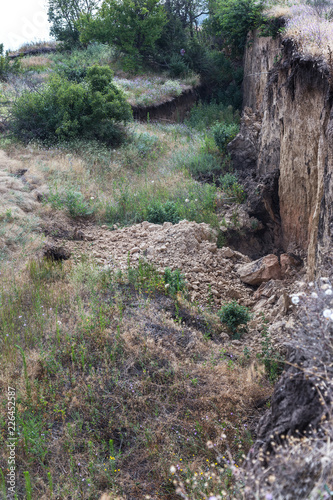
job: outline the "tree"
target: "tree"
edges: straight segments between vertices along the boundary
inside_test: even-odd
[[[221,37],[225,46],[229,46],[234,56],[242,55],[244,50],[248,33],[252,30],[259,27],[264,21],[263,16],[264,0],[211,0],[211,25],[213,28],[214,34]]]
[[[201,16],[210,14],[209,13],[206,0],[166,0],[165,7],[170,17],[175,17],[180,20],[182,26],[185,31],[188,27],[192,38],[193,36],[193,29],[195,25],[198,25],[198,21]]]
[[[92,18],[88,15],[81,16],[81,41],[85,43],[94,40],[116,46],[123,52],[130,57],[133,63],[139,62],[140,58],[150,53],[161,34],[164,26],[167,22],[165,9],[158,0],[104,0],[102,5],[96,16]]]
[[[50,34],[60,41],[71,47],[79,44],[80,33],[79,32],[79,18],[83,15],[90,17],[96,12],[101,2],[100,0],[49,0],[48,13],[48,19],[51,25]]]

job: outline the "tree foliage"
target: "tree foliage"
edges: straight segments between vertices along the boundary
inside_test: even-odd
[[[78,45],[80,36],[79,29],[79,18],[83,15],[90,17],[96,12],[100,4],[100,0],[49,0],[48,5],[48,20],[51,25],[50,34],[58,40],[63,42],[71,48],[73,45]]]
[[[70,140],[78,137],[90,139],[99,139],[111,144],[117,142],[121,135],[119,124],[127,122],[131,117],[131,109],[120,90],[112,82],[112,72],[108,66],[94,66],[88,69],[85,81],[81,83],[72,82],[57,75],[53,75],[43,89],[36,92],[25,92],[14,105],[12,123],[12,130],[18,137],[26,141],[37,139],[53,142],[60,140]]]
[[[206,0],[166,0],[165,5],[166,10],[169,15],[179,20],[184,30],[189,29],[189,30],[193,38],[193,29],[195,25],[198,26],[198,19],[203,15],[208,15],[208,6]]]
[[[139,61],[141,57],[151,52],[155,45],[156,41],[160,36],[167,21],[164,7],[160,4],[159,0],[125,0],[121,1],[115,0],[104,0],[104,1],[98,13],[93,19],[86,15],[82,16],[81,21],[81,40],[85,43],[94,40],[116,46],[119,50],[132,58],[132,61]]]
[[[262,24],[263,18],[264,0],[213,0],[211,4],[211,11],[212,13],[210,21],[211,28],[214,34],[221,37],[225,47],[229,46],[234,56],[241,55],[244,50],[248,33]]]

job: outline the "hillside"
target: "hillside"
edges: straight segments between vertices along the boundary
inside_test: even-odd
[[[35,54],[12,59],[2,55],[0,68],[7,70],[1,83],[0,174],[0,350],[2,403],[0,407],[0,498],[107,500],[323,499],[332,496],[332,361],[333,295],[332,239],[331,68],[329,56],[296,36],[297,8],[277,5],[255,25],[246,23],[240,34],[229,19],[229,35],[212,36],[212,24],[201,29],[192,21],[186,26],[187,46],[178,58],[168,58],[159,46],[125,53],[98,39],[99,16],[112,15],[106,8],[96,15],[85,36],[95,29],[97,39],[77,49]],[[243,108],[238,111],[239,88],[240,40],[244,51]],[[224,3],[213,19],[225,30]],[[239,3],[231,3],[231,13],[240,23]],[[156,22],[165,23],[160,6],[156,4]],[[142,53],[152,65],[143,68]],[[155,70],[161,59],[168,69]],[[170,76],[179,67],[182,77]],[[257,28],[243,39],[250,26]]]

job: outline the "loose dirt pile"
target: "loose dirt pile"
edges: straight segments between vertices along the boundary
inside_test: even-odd
[[[154,263],[161,272],[168,267],[172,269],[180,269],[184,274],[188,283],[191,300],[201,303],[213,302],[217,307],[227,300],[236,299],[241,303],[248,306],[253,305],[251,297],[253,290],[243,284],[236,273],[235,264],[251,262],[248,257],[228,248],[217,248],[217,233],[204,223],[199,224],[185,220],[175,225],[167,222],[162,225],[153,224],[145,222],[127,228],[108,231],[103,227],[99,229],[95,227],[82,228],[78,231],[85,240],[78,242],[66,241],[66,247],[70,249],[76,258],[80,259],[82,254],[94,256],[99,264],[113,268],[120,268],[124,269],[129,265],[136,265],[140,259]]]
[[[99,227],[92,225],[78,224],[69,236],[70,230],[64,231],[67,235],[66,239],[57,238],[52,241],[56,246],[63,245],[66,251],[70,251],[73,259],[78,261],[90,255],[102,267],[116,270],[120,268],[126,270],[128,266],[136,266],[140,259],[154,264],[162,273],[166,268],[179,269],[185,275],[191,301],[199,306],[217,311],[224,303],[233,300],[250,308],[253,313],[253,318],[249,325],[249,330],[241,341],[232,341],[236,343],[250,345],[254,349],[260,349],[262,339],[261,334],[264,328],[263,313],[268,323],[275,323],[278,327],[271,326],[271,338],[274,343],[281,345],[281,332],[288,320],[287,315],[290,311],[290,295],[295,278],[280,280],[272,279],[258,288],[246,285],[242,282],[238,273],[238,267],[250,262],[250,258],[227,247],[217,248],[217,234],[210,226],[204,223],[199,224],[185,220],[175,225],[167,222],[161,225],[144,222],[127,228],[110,230],[105,226]],[[227,330],[224,335],[227,341]]]

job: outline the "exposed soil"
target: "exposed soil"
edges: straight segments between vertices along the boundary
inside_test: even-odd
[[[170,100],[157,105],[144,107],[136,106],[132,106],[134,119],[145,122],[148,120],[156,121],[179,122],[183,121],[190,110],[197,101],[199,97],[197,89],[190,88],[182,92],[180,96],[174,98],[170,98]]]

